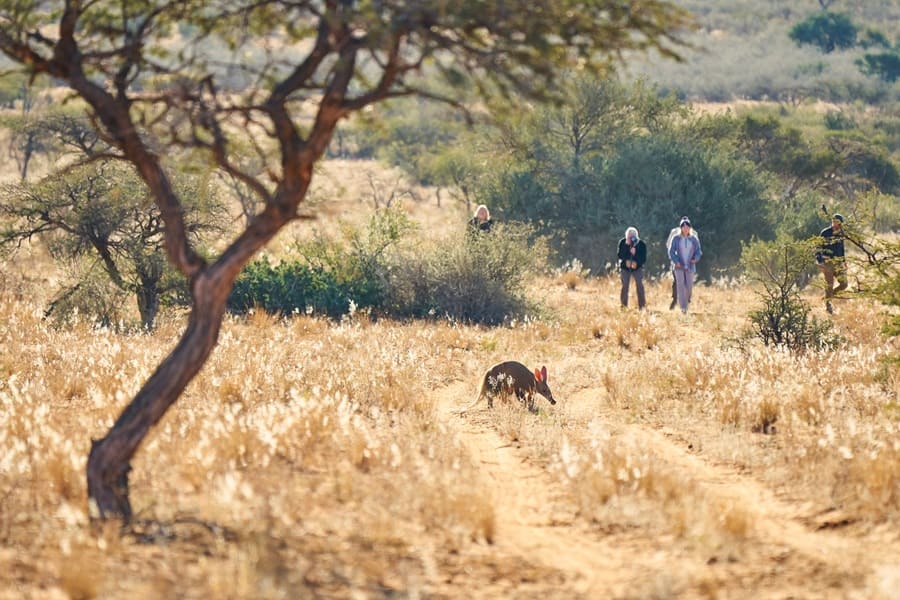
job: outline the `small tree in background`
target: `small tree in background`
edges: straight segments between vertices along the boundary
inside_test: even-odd
[[[596,273],[601,272],[626,225],[637,225],[646,241],[656,243],[649,249],[651,266],[662,268],[667,261],[662,241],[685,213],[697,221],[706,257],[700,264],[701,277],[709,281],[715,271],[735,266],[739,259],[740,241],[753,235],[771,237],[767,219],[765,182],[758,169],[722,140],[722,130],[729,128],[733,137],[736,126],[720,120],[713,130],[691,120],[686,106],[672,97],[660,97],[658,91],[639,82],[629,87],[613,80],[601,81],[586,78],[573,80],[571,97],[557,106],[517,114],[501,125],[504,160],[494,162],[480,194],[499,216],[534,224],[541,233],[553,236],[554,246],[565,259],[576,257]]]
[[[58,326],[70,325],[79,321],[86,321],[96,326],[118,330],[133,318],[130,301],[129,293],[116,286],[110,279],[102,264],[88,257],[74,257],[69,260],[58,258],[54,260],[66,276],[56,294],[45,310],[44,317],[50,320]]]
[[[20,180],[24,181],[28,178],[31,166],[35,159],[44,158],[40,165],[54,165],[62,156],[77,162],[110,152],[110,147],[100,137],[84,114],[84,107],[75,101],[72,105],[62,106],[54,105],[35,107],[25,111],[0,115],[0,127],[8,130],[10,135],[8,151],[19,167]]]
[[[822,52],[830,53],[837,49],[846,49],[855,46],[857,39],[857,29],[848,16],[842,13],[822,12],[813,15],[793,27],[789,34],[790,38],[799,45],[813,45],[819,48]]]
[[[48,153],[53,147],[55,140],[49,136],[45,123],[33,113],[17,114],[0,116],[0,127],[9,131],[10,137],[8,148],[8,155],[16,161],[21,181],[27,179],[32,160],[38,155]]]
[[[146,187],[133,171],[118,164],[101,162],[86,165],[46,177],[38,182],[7,186],[0,190],[0,216],[4,217],[4,224],[0,232],[0,247],[13,248],[24,240],[39,236],[45,241],[52,257],[62,263],[89,257],[106,275],[109,284],[135,298],[143,327],[152,330],[161,303],[185,295],[185,280],[166,262],[162,222],[158,208],[150,201]],[[204,178],[181,175],[175,179],[176,188],[185,195],[190,218],[187,222],[187,230],[191,238],[199,242],[202,234],[220,231],[222,223],[222,209]],[[108,306],[84,290],[99,290],[95,270],[88,267],[81,270],[85,275],[59,291],[48,312],[64,318],[73,310],[91,316],[108,325],[112,317]]]
[[[439,149],[437,153],[425,156],[421,162],[420,168],[424,176],[423,180],[437,188],[437,206],[441,205],[440,190],[446,187],[452,198],[460,200],[465,204],[467,213],[472,213],[474,201],[474,192],[484,174],[487,159],[480,157],[474,145],[477,140],[472,136],[463,136],[453,144]]]
[[[857,65],[864,74],[878,77],[887,83],[893,83],[900,79],[900,50],[895,50],[891,52],[868,53],[856,61]]]
[[[847,256],[848,266],[853,266],[855,287],[858,294],[871,298],[889,307],[900,307],[900,243],[896,239],[898,221],[896,216],[900,210],[896,197],[874,191],[863,195],[859,204],[859,211],[855,218],[844,223],[845,246],[852,246],[855,251]],[[888,336],[900,336],[900,314],[892,312],[883,331]],[[900,356],[895,356],[896,360],[900,361]]]
[[[749,278],[760,286],[758,293],[764,303],[762,307],[749,313],[751,325],[749,335],[759,339],[767,346],[782,346],[793,352],[802,352],[809,349],[818,350],[833,349],[841,343],[841,338],[832,331],[833,325],[831,321],[822,321],[811,315],[811,308],[799,295],[801,282],[807,278],[818,241],[812,239],[803,241],[752,242],[744,246],[741,261]]]

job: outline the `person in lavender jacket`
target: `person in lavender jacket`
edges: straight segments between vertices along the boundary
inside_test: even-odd
[[[689,303],[691,299],[694,275],[696,271],[696,265],[702,255],[699,238],[692,233],[691,222],[687,217],[683,217],[680,222],[680,234],[673,239],[669,249],[669,257],[672,263],[675,278],[679,305],[683,313],[687,313]]]

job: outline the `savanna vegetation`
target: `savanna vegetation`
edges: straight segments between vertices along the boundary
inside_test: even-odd
[[[300,2],[245,3],[224,8],[198,3],[93,4],[24,2],[2,7],[0,14],[0,51],[31,78],[58,79],[81,104],[91,127],[109,148],[103,153],[131,165],[145,184],[158,211],[167,258],[189,284],[191,316],[184,335],[104,437],[92,445],[88,468],[90,506],[96,517],[129,520],[132,512],[128,493],[129,462],[152,425],[161,418],[203,366],[216,344],[229,294],[239,273],[255,254],[298,215],[298,207],[306,199],[314,169],[330,143],[341,120],[391,98],[421,96],[461,106],[468,92],[485,98],[518,96],[540,101],[559,96],[561,78],[573,65],[595,74],[608,72],[612,56],[625,50],[653,48],[674,57],[681,32],[691,24],[688,13],[668,3],[653,1],[634,7],[599,0],[570,11],[564,4],[522,19],[522,12],[508,7],[458,4],[451,11],[443,2],[363,4]],[[244,224],[213,258],[207,259],[190,234],[188,203],[173,182],[182,165],[196,161],[235,183],[245,193],[241,200],[255,205]],[[262,48],[262,56],[246,56],[237,50],[244,45]],[[289,56],[272,50],[272,44],[295,48]],[[42,28],[57,28],[54,38],[45,37]]]
[[[528,279],[528,295],[541,298],[546,316],[488,328],[444,320],[373,320],[359,312],[336,321],[321,315],[276,316],[257,309],[247,316],[226,318],[222,339],[210,362],[136,457],[132,488],[135,514],[131,528],[91,529],[85,507],[84,470],[90,435],[100,434],[178,336],[184,318],[165,312],[152,335],[98,328],[86,320],[60,328],[41,318],[41,281],[27,298],[14,298],[24,284],[5,275],[2,306],[3,440],[2,587],[12,596],[112,597],[174,595],[193,597],[496,596],[545,593],[559,597],[742,596],[748,588],[763,594],[892,596],[898,513],[897,370],[884,360],[898,349],[879,332],[884,308],[863,298],[843,301],[829,321],[845,340],[837,349],[797,354],[735,339],[758,300],[745,286],[699,287],[688,319],[667,310],[669,280],[649,284],[649,311],[620,311],[615,278],[574,276],[568,272]],[[511,402],[469,408],[484,368],[508,357],[547,367],[557,406],[540,402],[537,417]],[[822,320],[818,290],[808,288],[801,296]]]
[[[761,596],[893,598],[900,587],[900,412],[900,129],[895,82],[898,35],[891,2],[651,2],[629,8],[602,0],[585,4],[479,3],[286,3],[17,3],[1,6],[0,139],[7,154],[0,193],[0,440],[6,450],[0,462],[0,597],[731,597]],[[513,401],[470,406],[485,368],[504,359],[547,368],[557,404],[531,414]],[[684,213],[699,231],[704,251],[690,314],[671,313],[664,239]],[[832,213],[845,214],[850,286],[826,315],[813,255]],[[648,244],[648,311],[620,308],[613,248],[630,224]],[[465,223],[478,203],[489,205],[496,223],[488,235],[466,230]]]

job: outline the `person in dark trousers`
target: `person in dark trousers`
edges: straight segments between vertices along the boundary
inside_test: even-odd
[[[844,218],[841,214],[835,213],[832,218],[832,225],[820,232],[821,241],[815,256],[819,269],[823,275],[825,283],[825,297],[826,309],[828,313],[833,313],[833,307],[831,300],[837,292],[843,291],[848,287],[848,283],[846,271],[843,224]],[[833,285],[837,279],[838,285]]]
[[[672,297],[669,310],[673,310],[678,302],[677,287],[676,274],[674,269],[672,269],[673,280],[672,281]],[[680,226],[670,230],[666,244],[666,248],[667,256],[671,248],[672,240],[679,236],[681,232]],[[699,234],[695,229],[691,228],[691,234],[699,240]],[[688,216],[684,216],[681,220],[688,220]]]
[[[635,283],[639,310],[643,310],[646,304],[643,280],[643,269],[647,256],[646,244],[639,238],[638,231],[635,227],[627,227],[624,238],[619,241],[617,256],[619,260],[619,265],[622,285],[620,295],[621,305],[627,308],[630,282],[633,277]]]
[[[489,210],[486,205],[481,204],[476,209],[472,218],[468,223],[469,226],[473,232],[490,232],[493,224]]]

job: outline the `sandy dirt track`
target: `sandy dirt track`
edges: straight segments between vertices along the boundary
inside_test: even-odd
[[[873,526],[861,531],[836,513],[819,511],[808,504],[793,501],[729,464],[713,464],[672,432],[635,424],[613,424],[664,462],[666,467],[693,486],[709,507],[728,507],[728,513],[747,520],[739,551],[725,560],[705,557],[652,531],[633,527],[620,530],[598,527],[577,515],[577,507],[567,495],[558,475],[533,463],[517,442],[509,442],[493,429],[483,407],[461,411],[468,404],[469,386],[456,384],[435,391],[439,417],[460,436],[493,489],[497,522],[494,542],[482,544],[461,568],[430,591],[437,597],[598,598],[900,598],[900,549],[896,534]],[[601,403],[602,390],[582,390],[578,401]]]

